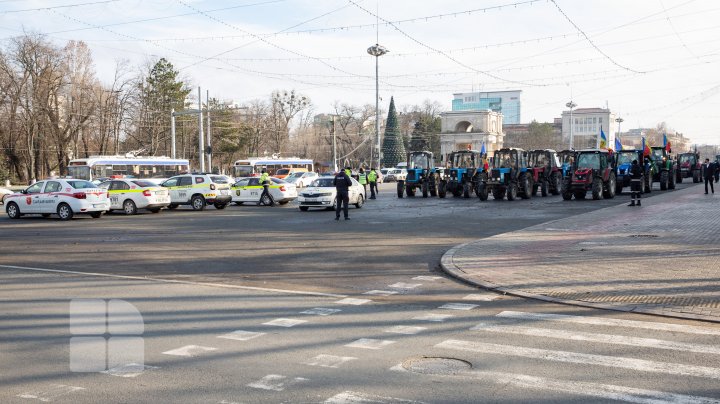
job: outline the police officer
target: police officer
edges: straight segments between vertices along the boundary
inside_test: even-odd
[[[710,189],[714,195],[713,179],[716,169],[715,163],[711,163],[709,159],[705,159],[705,161],[702,167],[703,169],[703,176],[705,180],[705,194],[708,194],[708,184],[710,185]]]
[[[350,177],[352,176],[352,172],[351,167],[347,166],[349,167],[345,167],[344,171],[347,176]]]
[[[333,180],[333,184],[336,188],[336,216],[335,220],[339,220],[341,208],[344,210],[344,216],[345,220],[349,220],[348,210],[349,198],[349,187],[353,184],[349,176],[346,172],[341,170],[336,175]]]
[[[377,173],[374,168],[371,168],[371,169],[367,176],[371,191],[371,195],[369,199],[376,199],[377,185],[377,180],[378,176]]]
[[[366,195],[367,191],[366,186],[368,181],[368,177],[363,168],[362,167],[359,169],[358,176],[358,180],[359,184],[363,186],[364,191],[364,195]]]
[[[263,186],[263,191],[260,197],[260,201],[256,205],[265,204],[265,196],[267,196],[269,201],[269,206],[274,206],[274,200],[272,196],[269,192],[269,188],[271,180],[270,179],[270,175],[268,174],[266,169],[262,169],[261,175],[259,179],[259,183]]]
[[[627,206],[636,206],[637,201],[637,206],[641,206],[641,188],[643,177],[643,171],[641,167],[638,163],[637,159],[632,161],[632,164],[629,170],[630,171],[631,187],[631,203]]]

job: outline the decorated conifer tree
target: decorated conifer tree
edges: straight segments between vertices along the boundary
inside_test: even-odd
[[[391,98],[386,124],[382,149],[383,155],[383,166],[388,167],[394,167],[400,162],[405,162],[406,154],[398,123],[397,114],[394,102],[394,98]]]

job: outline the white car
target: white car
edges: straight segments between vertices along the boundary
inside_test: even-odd
[[[284,178],[284,182],[285,181],[294,185],[300,188],[309,186],[313,181],[319,177],[318,173],[312,172],[295,172]]]
[[[115,179],[100,184],[99,188],[108,190],[111,205],[110,210],[122,210],[128,215],[132,215],[137,214],[138,209],[147,209],[153,213],[157,213],[163,208],[167,207],[170,203],[169,191],[147,180],[131,179]]]
[[[403,168],[396,168],[392,169],[389,169],[384,177],[384,182],[390,182],[394,181],[396,182],[402,180],[406,180],[407,172],[407,170]]]
[[[333,184],[334,177],[321,177],[316,180],[307,188],[303,189],[298,198],[300,211],[306,211],[311,207],[315,207],[331,209],[335,209],[337,201],[336,197],[337,193],[335,186]],[[366,198],[364,187],[357,182],[358,181],[351,177],[352,185],[349,189],[349,204],[358,208],[362,207]]]
[[[232,186],[232,201],[239,205],[246,203],[261,203],[260,198],[263,192],[263,187],[259,182],[259,177],[242,178]],[[275,203],[283,205],[296,199],[298,195],[296,186],[274,177],[269,178],[273,184],[269,186],[269,192]],[[264,205],[269,205],[270,200],[262,201]]]
[[[172,177],[162,183],[161,186],[169,189],[170,199],[169,209],[174,209],[181,205],[190,205],[195,210],[203,210],[209,204],[214,205],[216,209],[223,209],[231,202],[230,187],[224,180],[216,182],[212,179],[213,175],[203,174],[185,174]]]
[[[71,220],[75,214],[82,213],[90,214],[94,218],[99,218],[102,214],[110,209],[110,203],[107,190],[100,189],[90,182],[85,180],[69,179],[53,179],[40,181],[20,192],[5,197],[5,207],[7,215],[12,219],[16,219],[28,214],[40,214],[44,217],[48,217],[52,214],[57,214],[61,220]]]
[[[6,188],[0,188],[0,204],[4,204],[4,198],[8,195],[10,195],[14,193],[14,192]]]

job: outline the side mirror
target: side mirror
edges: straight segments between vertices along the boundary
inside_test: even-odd
[[[27,189],[24,189],[19,192],[22,194],[27,194]]]

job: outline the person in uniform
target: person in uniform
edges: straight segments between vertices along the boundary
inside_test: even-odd
[[[340,170],[333,179],[333,184],[336,188],[336,215],[335,220],[339,220],[341,208],[343,210],[345,220],[349,220],[348,208],[349,200],[349,188],[352,184],[350,177],[345,173],[347,172]]]
[[[367,191],[366,186],[368,181],[368,177],[363,168],[362,167],[359,169],[358,176],[358,180],[359,184],[363,186],[364,192],[364,196],[366,195]]]
[[[709,159],[706,158],[703,167],[703,176],[705,180],[705,194],[708,194],[708,183],[710,186],[710,190],[714,195],[714,188],[713,181],[716,168],[715,164],[711,163]]]
[[[370,172],[369,172],[367,177],[370,187],[371,191],[371,195],[369,199],[376,199],[377,187],[377,181],[378,177],[377,173],[374,168],[371,168]]]
[[[632,161],[632,164],[629,170],[630,171],[631,199],[631,203],[627,206],[641,206],[641,195],[642,189],[643,171],[638,163],[637,159]]]
[[[259,179],[259,183],[263,186],[263,191],[260,197],[260,199],[257,205],[264,204],[265,196],[267,196],[269,201],[269,206],[274,206],[274,200],[272,196],[269,192],[269,187],[271,182],[270,177],[266,169],[262,169],[261,175]]]

